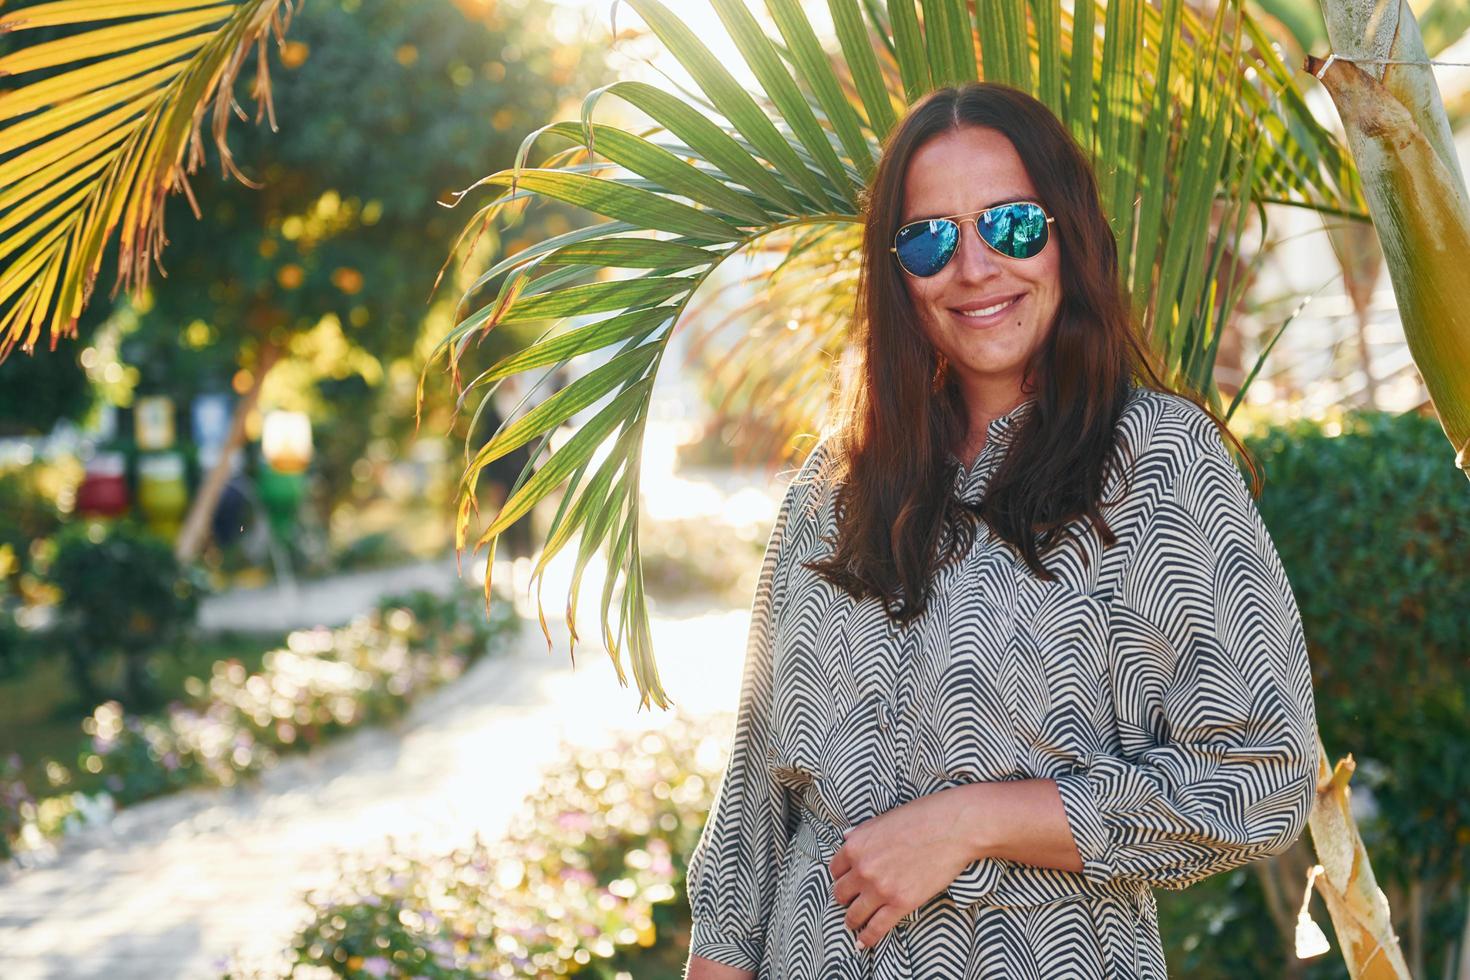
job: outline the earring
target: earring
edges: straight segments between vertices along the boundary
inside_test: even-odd
[[[947,379],[948,367],[948,360],[942,353],[936,352],[937,364],[936,370],[931,383],[931,393],[938,393],[944,386]]]

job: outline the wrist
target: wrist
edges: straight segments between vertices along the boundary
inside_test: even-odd
[[[967,852],[972,860],[981,860],[994,856],[996,844],[994,837],[993,804],[991,800],[991,784],[981,782],[959,786],[951,790],[958,802],[958,819],[962,834],[967,846]]]

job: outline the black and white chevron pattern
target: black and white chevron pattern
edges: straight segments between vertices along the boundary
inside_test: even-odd
[[[788,490],[769,543],[755,598],[732,754],[687,875],[694,923],[690,952],[777,980],[989,978],[1164,978],[1152,887],[1176,888],[1289,846],[1305,825],[1315,781],[1315,721],[1305,643],[1295,600],[1267,531],[1213,424],[1196,406],[1176,396],[1136,388],[1118,426],[1132,463],[1106,487],[1104,513],[1120,541],[1106,550],[1095,534],[1047,559],[1058,581],[1038,581],[982,526],[966,559],[939,571],[929,610],[909,627],[895,628],[876,601],[856,602],[800,565],[826,552],[835,530],[832,489],[816,479],[828,447],[819,445]],[[869,951],[856,951],[827,868],[846,828],[920,796],[969,782],[1048,777],[1056,781],[1085,869],[1075,874],[989,859],[976,862]],[[1032,401],[990,424],[987,446],[954,488],[964,499],[978,499]]]

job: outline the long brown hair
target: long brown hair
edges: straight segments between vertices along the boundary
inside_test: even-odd
[[[1088,159],[1057,117],[1042,102],[1010,86],[980,82],[939,89],[918,102],[890,134],[863,202],[863,247],[855,317],[861,363],[842,410],[831,463],[821,478],[838,481],[835,552],[807,566],[857,599],[879,597],[890,617],[903,624],[924,612],[935,567],[966,553],[981,520],[1042,579],[1053,580],[1040,555],[1064,542],[1063,527],[1084,514],[1109,547],[1118,539],[1099,512],[1105,476],[1116,460],[1115,427],[1136,378],[1141,386],[1183,395],[1202,407],[1238,448],[1244,449],[1197,396],[1171,390],[1159,380],[1155,357],[1140,339],[1120,273],[1116,246]],[[935,391],[939,354],[923,331],[889,247],[900,223],[905,173],[913,154],[933,137],[968,125],[996,129],[1013,143],[1061,242],[1061,297],[1056,318],[1028,367],[1022,389],[1037,400],[1010,436],[1007,452],[979,504],[968,504],[953,493],[955,470],[947,455],[964,441],[970,422],[954,373]]]

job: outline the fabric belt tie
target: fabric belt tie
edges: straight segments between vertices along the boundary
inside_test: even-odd
[[[868,965],[867,976],[875,980],[912,980],[912,954],[908,944],[907,925],[912,922],[912,911],[899,920],[879,942],[876,947],[859,950],[854,946],[850,952]],[[793,838],[793,845],[809,857],[828,867],[844,842],[843,832],[802,806],[802,816]],[[855,938],[855,934],[848,930],[849,936]]]

